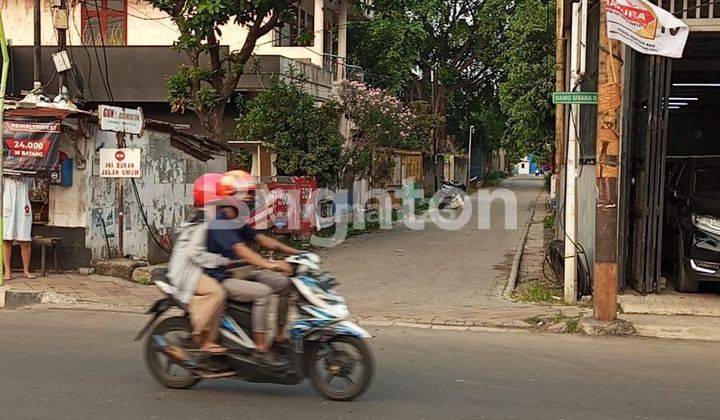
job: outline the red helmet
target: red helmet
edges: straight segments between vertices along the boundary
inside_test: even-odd
[[[233,170],[222,175],[217,184],[217,193],[219,197],[224,197],[237,196],[238,199],[244,199],[250,193],[254,192],[257,188],[257,183],[254,177],[248,172],[240,170]]]
[[[194,204],[198,207],[205,207],[210,202],[216,199],[218,195],[217,187],[223,175],[219,173],[208,173],[203,175],[195,181],[193,189]]]

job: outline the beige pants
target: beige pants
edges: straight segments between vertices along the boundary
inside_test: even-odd
[[[189,305],[191,321],[194,329],[193,334],[197,341],[202,344],[208,341],[213,342],[217,342],[219,331],[220,321],[224,308],[227,297],[226,291],[221,284],[210,276],[202,275],[198,282],[195,294]]]

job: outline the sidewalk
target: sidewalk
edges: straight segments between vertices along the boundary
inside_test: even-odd
[[[491,230],[480,230],[472,224],[459,231],[446,231],[433,226],[418,232],[401,227],[385,232],[372,233],[349,239],[344,245],[321,251],[324,268],[334,273],[340,280],[339,292],[347,298],[353,317],[365,325],[411,325],[419,328],[466,329],[494,327],[507,328],[532,328],[537,326],[525,321],[534,318],[579,315],[578,309],[570,307],[539,306],[507,301],[503,296],[515,252],[542,186],[539,180],[532,178],[507,180],[503,185],[514,190],[518,198],[518,230],[505,230],[502,225],[504,209],[500,206],[492,206],[493,224]],[[68,273],[35,280],[16,279],[8,282],[5,288],[11,292],[30,292],[36,294],[36,301],[57,306],[70,306],[123,311],[143,311],[161,295],[157,288],[110,277]]]
[[[675,292],[671,284],[654,294],[642,295],[630,290],[618,296],[618,304],[620,308],[619,318],[632,324],[636,334],[644,337],[714,341],[720,341],[720,297],[716,294],[703,293],[685,294]],[[544,298],[562,303],[562,289],[555,290],[552,281],[547,281],[542,270],[545,248],[552,238],[551,232],[543,228],[543,219],[547,213],[539,203],[530,227],[527,240],[524,248],[519,271],[517,295],[526,282],[544,283],[548,286],[537,290],[550,291],[551,295]],[[574,306],[556,306],[566,313],[573,313],[572,308],[580,314],[583,310]],[[591,301],[585,303],[588,308],[584,310],[583,317],[592,316]],[[551,271],[547,268],[546,273],[552,277]],[[525,297],[534,295],[531,293],[525,293]]]
[[[31,279],[17,278],[6,281],[0,290],[0,294],[4,295],[0,302],[5,303],[0,306],[10,309],[14,306],[27,306],[22,303],[28,304],[41,303],[64,307],[71,306],[80,308],[112,310],[128,312],[144,312],[156,300],[163,295],[155,286],[141,285],[133,282],[111,277],[96,275],[84,275],[77,273],[64,273],[62,274],[53,274],[43,278]],[[21,297],[20,305],[12,305],[11,298]]]

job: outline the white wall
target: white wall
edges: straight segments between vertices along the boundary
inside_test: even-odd
[[[77,198],[86,196],[87,190],[87,185],[85,182],[85,170],[78,169],[77,165],[82,155],[87,156],[88,152],[87,147],[92,144],[91,141],[82,137],[76,139],[77,144],[80,155],[75,149],[67,136],[62,136],[61,141],[61,149],[69,158],[73,159],[73,184],[69,187],[57,185],[50,185],[49,192],[49,214],[48,225],[59,227],[86,227],[87,200]]]
[[[142,177],[136,179],[139,194],[152,231],[158,235],[168,234],[172,237],[182,223],[186,220],[192,201],[192,184],[202,174],[221,167],[225,169],[225,159],[221,158],[206,162],[202,162],[170,145],[170,135],[166,133],[147,129],[141,137],[126,138],[126,147],[141,149],[142,163]],[[101,146],[108,148],[116,147],[116,133],[98,131],[93,137],[88,166],[84,180],[87,186],[87,196],[88,208],[85,213],[84,226],[88,227],[86,235],[86,244],[95,259],[107,257],[107,248],[102,224],[98,222],[98,216],[103,217],[109,234],[116,234],[117,225],[116,180],[100,177],[93,174],[93,158],[96,154],[95,149]],[[153,243],[149,231],[144,222],[129,178],[124,183],[125,206],[124,225],[124,253],[143,258],[147,257]],[[117,247],[117,238],[110,238],[110,245],[113,252]]]
[[[522,161],[521,161],[516,164],[516,171],[517,173],[522,175],[526,175],[530,174],[530,162],[526,160]]]

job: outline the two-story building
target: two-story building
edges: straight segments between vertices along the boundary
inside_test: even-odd
[[[150,3],[142,0],[70,0],[68,8],[68,53],[74,69],[69,72],[67,84],[72,97],[95,103],[113,102],[126,107],[141,106],[148,117],[176,122],[178,126],[191,132],[200,132],[199,122],[192,114],[172,114],[167,104],[166,78],[187,60],[184,54],[171,48],[178,37],[178,30],[168,15],[152,7]],[[306,90],[320,100],[328,100],[332,94],[333,83],[348,77],[362,78],[361,69],[347,64],[347,32],[348,20],[367,18],[364,14],[349,11],[347,0],[302,0],[294,10],[295,20],[257,40],[255,58],[249,65],[238,87],[238,92],[255,92],[265,88],[271,75],[284,76],[291,67],[303,73],[307,79]],[[11,0],[2,3],[1,11],[4,20],[6,35],[11,46],[11,71],[9,83],[9,95],[18,97],[33,87],[34,0]],[[58,49],[58,37],[53,22],[53,4],[58,2],[41,0],[41,78],[46,94],[54,95],[58,93],[57,74],[51,57]],[[230,22],[222,28],[221,45],[227,51],[241,49],[248,29]],[[226,124],[230,127],[238,111],[232,102],[227,111]]]
[[[71,97],[81,109],[92,111],[100,104],[111,104],[128,108],[142,107],[146,123],[144,134],[125,138],[126,147],[140,149],[142,156],[142,177],[133,182],[99,177],[99,150],[119,146],[115,134],[99,130],[96,118],[85,111],[80,112],[35,108],[15,109],[16,117],[40,115],[62,125],[62,134],[55,137],[69,176],[63,183],[53,183],[48,177],[36,176],[33,207],[36,218],[32,234],[63,238],[58,251],[61,269],[75,268],[95,260],[120,255],[130,255],[156,261],[166,258],[161,249],[171,243],[174,232],[187,215],[191,202],[192,182],[203,172],[224,170],[226,149],[213,142],[194,136],[202,131],[195,114],[173,114],[167,101],[167,78],[186,62],[186,55],[171,48],[179,34],[171,19],[144,0],[67,0],[67,52],[73,68],[65,74],[65,83]],[[347,64],[347,21],[365,16],[349,13],[346,0],[302,0],[294,10],[295,20],[257,40],[254,58],[239,83],[237,95],[250,95],[267,87],[271,76],[283,77],[292,68],[305,74],[305,89],[320,101],[331,98],[334,84],[348,77],[361,77],[356,68]],[[6,35],[10,44],[11,65],[8,96],[19,99],[34,87],[35,0],[9,0],[0,4]],[[44,93],[50,100],[59,93],[58,77],[52,56],[58,49],[57,23],[66,21],[57,17],[60,1],[40,0],[40,79]],[[222,30],[221,45],[226,52],[241,48],[246,36],[246,28],[229,23]],[[230,130],[238,113],[235,100],[231,100],[226,111],[226,132]],[[126,243],[120,247],[118,238],[122,231]],[[116,198],[122,189],[125,198],[121,201]]]

